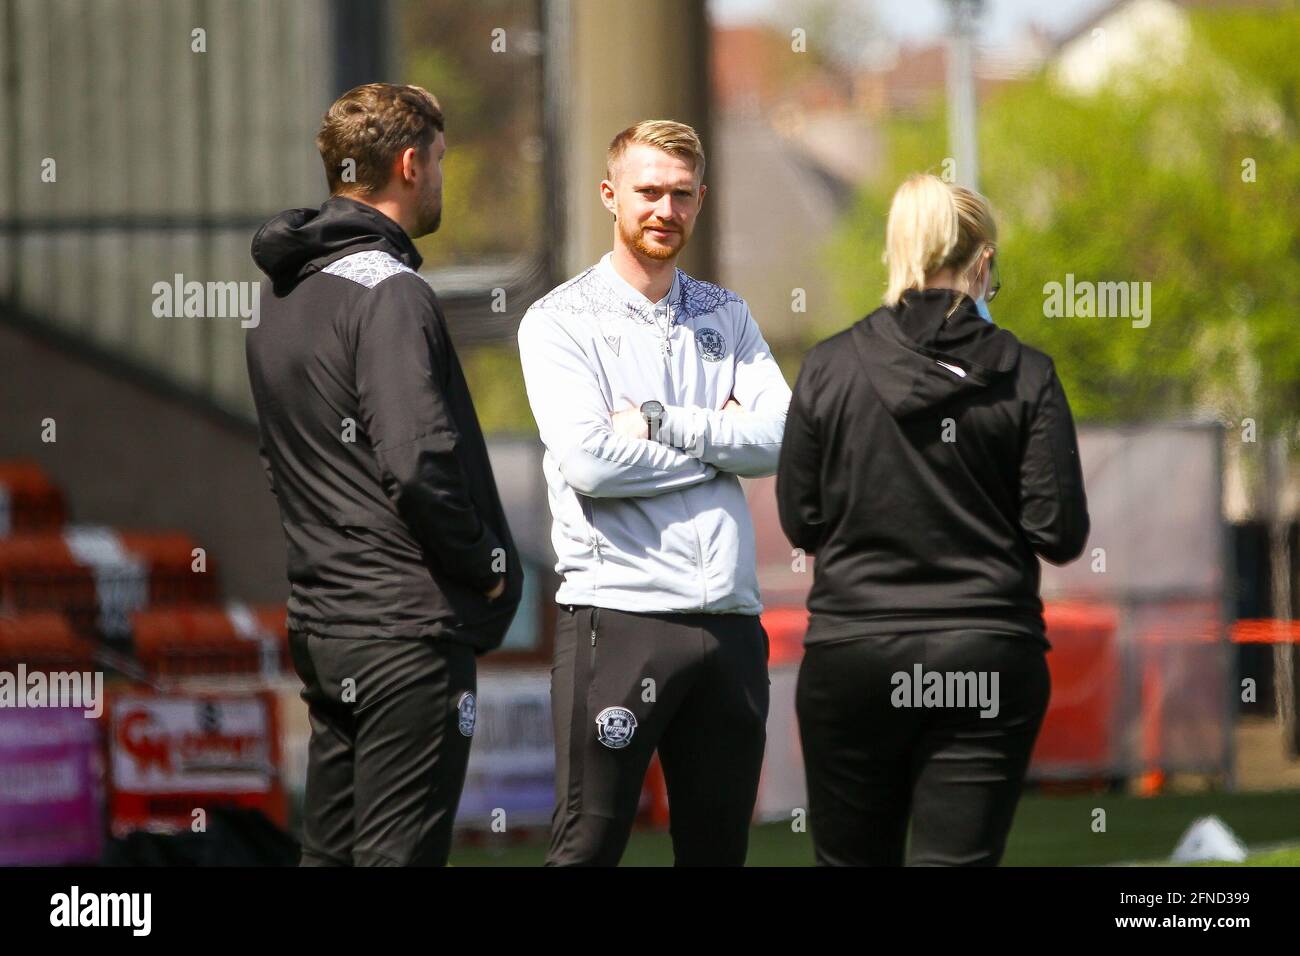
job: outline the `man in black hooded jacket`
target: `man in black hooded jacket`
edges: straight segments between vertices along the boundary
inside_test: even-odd
[[[317,139],[333,196],[318,209],[290,209],[267,222],[253,238],[252,257],[270,280],[259,323],[247,334],[246,351],[266,473],[279,505],[288,551],[290,645],[311,722],[302,865],[445,865],[475,722],[475,656],[499,646],[521,600],[522,572],[464,376],[434,292],[417,273],[422,261],[411,239],[435,231],[440,220],[444,120],[435,98],[419,87],[372,84],[347,92],[328,110]]]

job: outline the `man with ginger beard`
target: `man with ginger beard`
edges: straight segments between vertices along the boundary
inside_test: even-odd
[[[601,199],[614,218],[613,249],[596,264],[535,302],[520,324],[518,339],[528,396],[542,439],[560,585],[552,689],[557,766],[549,865],[615,865],[626,846],[650,757],[657,749],[667,784],[675,860],[678,865],[743,865],[763,755],[768,704],[767,636],[760,624],[753,527],[739,478],[775,474],[791,392],[743,298],[726,289],[691,277],[675,267],[705,198],[703,151],[695,131],[679,122],[644,121],[617,134],[609,148]]]

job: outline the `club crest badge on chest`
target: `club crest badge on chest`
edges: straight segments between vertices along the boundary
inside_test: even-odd
[[[712,328],[704,327],[697,330],[695,335],[698,351],[705,360],[715,362],[719,361],[724,357],[726,348],[725,340],[721,333]]]

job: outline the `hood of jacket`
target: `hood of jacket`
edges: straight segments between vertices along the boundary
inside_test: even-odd
[[[297,208],[282,212],[261,226],[252,240],[251,253],[256,264],[271,280],[277,292],[282,294],[343,255],[373,249],[383,249],[417,272],[423,261],[411,239],[400,225],[374,207],[347,197],[332,197],[319,208]]]
[[[983,320],[970,297],[946,288],[906,292],[897,305],[878,309],[854,325],[852,337],[869,380],[890,412],[897,420],[932,409],[960,395],[986,389],[1013,373],[1020,358],[1020,344],[1012,334]]]

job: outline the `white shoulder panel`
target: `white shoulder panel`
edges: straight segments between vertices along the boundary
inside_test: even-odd
[[[388,252],[381,250],[366,250],[336,260],[322,270],[323,273],[338,276],[358,283],[368,288],[372,288],[390,276],[403,272],[415,273],[414,271]]]

